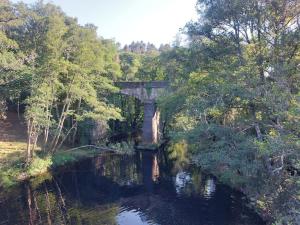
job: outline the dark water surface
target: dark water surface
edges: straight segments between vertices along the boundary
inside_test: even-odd
[[[132,156],[108,154],[85,160],[58,170],[51,175],[45,175],[23,184],[7,193],[0,193],[0,225],[9,224],[13,225],[22,224],[67,224],[86,225],[90,224],[109,225],[210,225],[259,225],[264,223],[253,211],[246,207],[246,201],[242,195],[226,186],[219,183],[211,176],[203,174],[197,167],[191,165],[184,167],[178,166],[174,167],[164,162],[158,154],[139,152]]]

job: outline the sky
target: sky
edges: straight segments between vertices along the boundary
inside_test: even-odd
[[[186,23],[197,18],[195,7],[197,0],[50,0],[44,0],[44,2],[51,2],[60,6],[67,15],[78,18],[78,22],[83,25],[87,23],[92,23],[98,27],[98,34],[105,38],[113,38],[122,45],[129,44],[133,41],[141,41],[153,43],[158,47],[161,43],[165,44],[167,43],[171,44],[175,40],[175,36]],[[26,3],[34,3],[36,0],[22,0]],[[11,0],[14,2],[19,2],[19,0]]]

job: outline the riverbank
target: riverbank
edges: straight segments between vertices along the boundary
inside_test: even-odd
[[[287,150],[283,145],[278,146],[274,149],[276,139],[269,139],[271,141],[257,142],[255,138],[248,135],[238,136],[235,132],[228,135],[223,132],[217,140],[200,138],[202,133],[198,131],[188,133],[182,134],[178,133],[171,141],[168,150],[171,157],[181,162],[197,164],[204,171],[215,176],[220,182],[244,193],[250,201],[249,203],[268,224],[279,225],[300,224],[300,216],[299,212],[300,206],[300,182],[297,164],[297,152],[289,157],[286,157],[283,163],[279,161],[273,160],[271,168],[266,165],[266,159],[281,159],[274,156],[277,151]]]
[[[129,153],[129,149],[122,150],[120,145],[112,146],[108,147],[86,146],[79,147],[67,150],[62,150],[57,152],[52,155],[46,154],[39,148],[36,150],[34,159],[29,166],[25,166],[25,158],[26,142],[22,141],[17,142],[13,141],[8,141],[4,142],[0,142],[0,188],[8,188],[16,184],[21,181],[34,177],[38,176],[45,173],[54,168],[65,165],[69,163],[79,161],[86,158],[93,157],[98,154],[105,152]]]
[[[243,193],[249,201],[249,207],[256,211],[261,218],[269,225],[279,225],[300,224],[299,217],[300,191],[299,190],[300,182],[299,177],[296,176],[292,177],[287,174],[285,178],[280,181],[275,177],[270,178],[262,182],[255,181],[255,179],[250,179],[240,176],[240,181],[234,180],[237,178],[228,174],[228,168],[217,168],[213,169],[205,165],[198,161],[193,161],[198,165],[206,172],[213,175],[223,183]]]

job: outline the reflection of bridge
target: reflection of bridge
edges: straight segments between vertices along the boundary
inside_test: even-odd
[[[155,102],[157,98],[163,94],[165,88],[168,87],[168,82],[164,81],[150,81],[148,82],[116,82],[115,84],[121,89],[120,91],[122,94],[132,96],[140,100],[144,105],[144,118],[142,130],[142,140],[143,144],[148,144],[157,143],[159,138],[159,112],[157,109]]]

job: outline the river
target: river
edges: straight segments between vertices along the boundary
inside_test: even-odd
[[[190,164],[177,166],[157,153],[143,152],[138,152],[133,155],[121,155],[109,153],[68,165],[55,170],[53,172],[23,183],[6,192],[0,193],[0,225],[23,225],[48,224],[54,225],[58,224],[95,225],[179,225],[260,225],[264,224],[258,215],[247,206],[247,201],[242,194],[220,183],[214,177],[204,173],[197,167]]]

